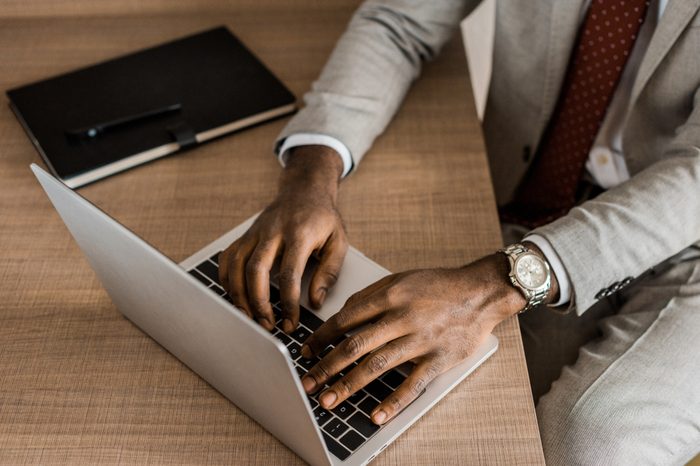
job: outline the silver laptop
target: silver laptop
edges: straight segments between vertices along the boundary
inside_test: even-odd
[[[368,463],[380,452],[492,354],[496,351],[498,343],[493,335],[467,360],[434,380],[419,398],[384,426],[378,427],[369,421],[369,412],[405,379],[405,369],[391,370],[330,412],[321,408],[315,396],[306,396],[299,379],[316,361],[300,358],[300,345],[319,325],[340,309],[350,295],[390,273],[351,247],[338,280],[320,311],[309,311],[307,297],[309,277],[307,272],[303,281],[301,326],[289,336],[276,329],[273,333],[266,331],[233,306],[217,283],[217,255],[247,230],[254,220],[250,219],[219,238],[178,265],[35,164],[31,168],[120,312],[307,462],[316,465],[359,465]],[[278,294],[273,285],[271,290],[272,302]]]

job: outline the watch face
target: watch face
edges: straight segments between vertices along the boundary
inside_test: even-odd
[[[526,288],[534,290],[540,288],[545,285],[548,275],[545,264],[541,258],[533,254],[524,254],[517,259],[515,266],[515,274],[518,281]]]

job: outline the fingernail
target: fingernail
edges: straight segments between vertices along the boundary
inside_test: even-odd
[[[373,421],[377,424],[381,424],[385,421],[387,416],[385,412],[383,410],[379,410],[373,414]]]
[[[293,323],[290,319],[284,319],[282,325],[282,327],[285,332],[285,333],[289,333],[295,330]]]
[[[316,384],[313,378],[308,376],[304,376],[306,377],[302,378],[302,383],[303,387],[306,392],[310,392],[314,390]]]
[[[327,294],[327,289],[325,288],[321,288],[319,291],[318,297],[318,301],[320,305],[323,305],[324,302]]]
[[[336,401],[337,397],[337,396],[334,392],[329,390],[322,395],[320,399],[321,403],[326,407],[330,406]]]
[[[302,356],[306,359],[310,359],[313,355],[311,350],[309,346],[305,344],[302,347],[301,352]]]

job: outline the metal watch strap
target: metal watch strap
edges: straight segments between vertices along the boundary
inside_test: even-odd
[[[519,255],[532,252],[529,248],[519,243],[515,243],[497,251],[505,254],[509,261],[511,269],[509,273],[509,278],[514,287],[515,287],[523,293],[527,301],[526,305],[519,313],[525,312],[543,303],[547,296],[549,289],[547,288],[537,291],[527,289],[520,285],[515,278],[514,269],[515,261]]]

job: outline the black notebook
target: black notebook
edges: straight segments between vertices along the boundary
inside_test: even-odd
[[[295,97],[226,27],[220,27],[56,77],[7,91],[11,106],[50,170],[70,187],[78,187],[135,166],[232,132],[295,111]]]

